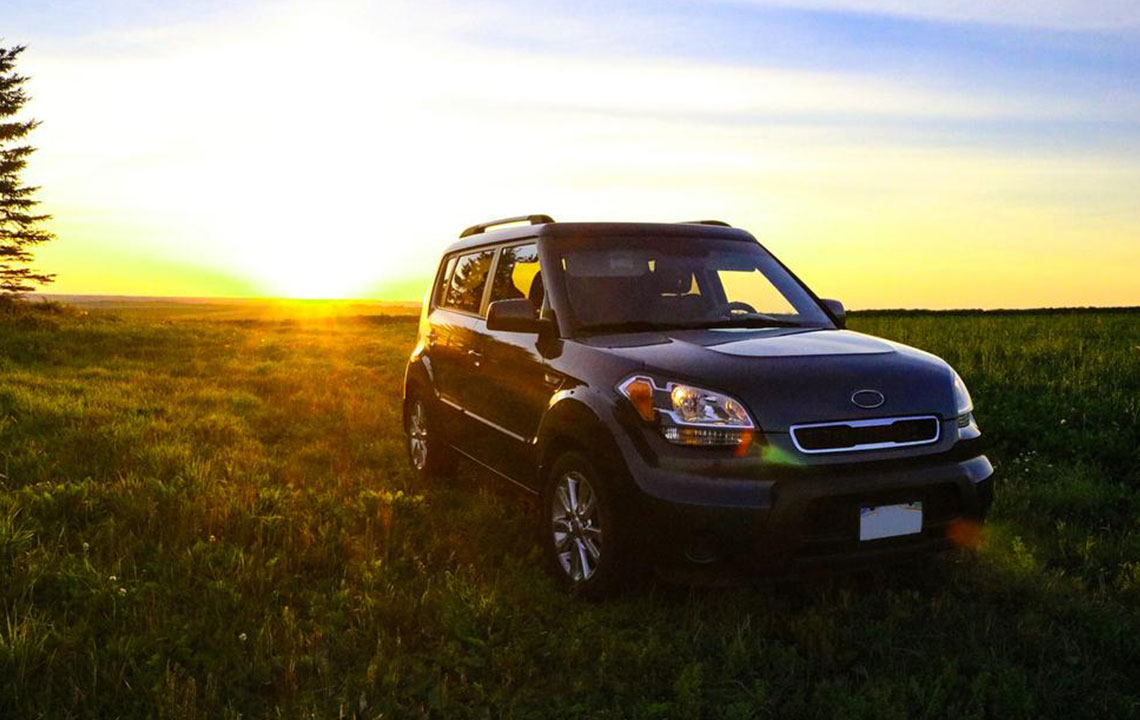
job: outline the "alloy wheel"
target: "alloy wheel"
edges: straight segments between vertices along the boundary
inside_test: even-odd
[[[569,579],[576,583],[588,581],[597,571],[602,553],[602,530],[600,521],[599,500],[596,492],[584,475],[576,471],[565,472],[558,480],[551,500],[551,524],[555,553],[563,570]]]
[[[422,401],[418,399],[413,402],[409,413],[407,433],[408,437],[410,458],[416,470],[421,472],[426,467],[428,455],[428,427],[425,407]]]

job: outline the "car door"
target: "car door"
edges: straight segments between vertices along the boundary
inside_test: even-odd
[[[484,382],[484,365],[481,353],[485,328],[483,317],[487,284],[495,254],[494,249],[481,249],[456,255],[453,266],[448,262],[448,271],[438,298],[438,304],[431,314],[431,328],[429,338],[436,387],[439,393],[444,432],[455,446],[468,453],[474,452],[481,444],[479,437],[488,431],[487,425],[475,421],[467,412],[477,395],[480,384]]]
[[[558,383],[539,348],[538,334],[487,330],[484,324],[482,384],[473,391],[470,411],[495,432],[480,434],[479,460],[523,484],[534,485],[528,469],[533,466],[533,440],[543,413]],[[531,242],[502,247],[496,263],[487,304],[506,299],[529,298],[540,310],[544,302],[543,287],[536,243]]]

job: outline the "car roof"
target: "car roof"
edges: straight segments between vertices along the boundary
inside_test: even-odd
[[[544,238],[561,238],[617,236],[633,237],[656,236],[676,237],[680,236],[713,238],[755,242],[755,238],[745,230],[705,221],[701,222],[671,223],[604,222],[546,222],[528,225],[515,225],[499,230],[480,230],[468,235],[453,243],[445,250],[444,254],[517,240]]]

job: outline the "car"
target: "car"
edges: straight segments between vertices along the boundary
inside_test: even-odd
[[[993,466],[985,456],[970,394],[960,376],[941,358],[905,345],[848,330],[843,304],[819,298],[749,233],[718,221],[674,223],[555,222],[547,215],[526,215],[471,226],[443,254],[419,320],[418,337],[404,379],[404,419],[410,463],[419,477],[449,477],[462,457],[539,497],[539,535],[549,571],[572,593],[590,597],[611,593],[641,573],[758,577],[876,565],[955,547],[976,536],[993,498]]]

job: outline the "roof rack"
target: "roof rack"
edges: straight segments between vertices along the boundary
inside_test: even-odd
[[[723,221],[717,220],[699,220],[695,221],[686,221],[680,224],[697,224],[714,226],[727,227],[733,227],[728,223]]]
[[[550,216],[543,214],[534,214],[532,215],[519,216],[496,220],[474,225],[464,230],[459,236],[461,239],[473,235],[483,233],[490,228],[495,226],[513,223],[524,222],[529,222],[531,225],[553,223],[554,221]]]

